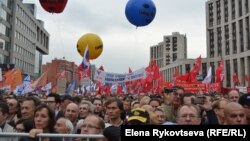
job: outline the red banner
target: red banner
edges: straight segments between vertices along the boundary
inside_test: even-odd
[[[221,90],[220,83],[212,83],[210,84],[209,84],[208,88],[208,92],[220,92]]]
[[[196,93],[200,91],[205,92],[207,92],[207,89],[206,84],[198,83],[192,83],[194,84],[186,83],[178,83],[175,85],[183,87],[186,93],[187,92],[191,92]]]
[[[178,82],[174,85],[179,86],[180,86],[184,88],[185,92],[190,92],[195,93],[200,92],[200,91],[209,93],[217,91],[218,92],[222,91],[221,90],[220,83],[213,83],[209,84],[201,83],[182,83],[184,82],[178,83]],[[173,83],[169,82],[166,82],[165,85],[165,87],[170,88],[173,86]]]

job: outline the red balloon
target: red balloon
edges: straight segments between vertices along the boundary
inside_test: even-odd
[[[48,12],[53,13],[59,13],[63,12],[64,9],[68,1],[69,0],[39,0],[41,5],[43,8],[44,9]]]

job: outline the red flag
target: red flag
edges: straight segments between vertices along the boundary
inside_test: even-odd
[[[239,78],[238,77],[236,73],[233,73],[233,82],[236,84],[240,84]]]
[[[196,76],[199,72],[201,68],[201,55],[196,59],[195,64],[191,71],[189,73],[189,77],[188,81],[191,82],[197,82],[196,77]]]
[[[216,83],[219,83],[223,81],[224,77],[224,60],[222,57],[220,64],[216,70],[215,74],[216,72]]]
[[[81,63],[78,67],[78,79],[81,80],[83,78],[91,76],[90,75],[90,69],[92,68],[89,67],[86,69],[84,71]]]
[[[121,95],[122,93],[123,95],[121,84],[117,84],[117,94]]]
[[[110,90],[111,86],[110,84],[106,84],[104,87],[104,93],[108,95],[110,94]]]
[[[127,72],[132,73],[132,71],[130,67],[129,66],[129,71]]]
[[[176,81],[178,76],[179,76],[179,73],[178,68],[176,68],[174,74],[173,75],[174,83]]]
[[[104,71],[104,69],[103,65],[101,65],[98,70]]]
[[[37,79],[31,84],[32,88],[35,88],[33,89],[40,87],[41,87],[47,84],[48,76],[48,71],[45,72]]]

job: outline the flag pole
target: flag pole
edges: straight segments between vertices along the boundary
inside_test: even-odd
[[[88,69],[90,75],[89,79],[90,93],[92,96],[92,90],[91,85],[92,77],[91,64],[89,67],[89,71]]]

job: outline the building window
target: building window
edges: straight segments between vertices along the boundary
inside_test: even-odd
[[[222,46],[221,48],[222,45],[221,40],[222,42],[222,37],[221,33],[222,35],[221,27],[217,28],[217,43],[218,49],[217,47],[218,51],[217,49],[218,53],[218,56],[221,56],[222,54],[222,49],[221,51]]]
[[[233,59],[234,72],[234,73],[238,74],[238,69],[237,64],[238,66],[237,59]]]
[[[248,0],[245,0],[245,13],[248,13],[249,11]]]
[[[242,15],[242,0],[238,0],[239,8],[238,7],[239,13],[239,17],[243,16]]]
[[[226,60],[225,63],[226,61],[226,71],[227,69],[226,74],[226,86],[229,87],[231,86],[231,74],[230,76],[231,72],[230,65],[230,60]]]
[[[213,26],[213,3],[211,3],[208,5],[209,11],[209,25],[210,27]]]
[[[174,52],[177,51],[177,37],[173,37],[172,48],[173,53]]]
[[[190,72],[190,64],[185,64],[185,67],[186,73],[189,72]]]
[[[214,34],[213,30],[209,30],[209,38],[210,42],[209,40],[210,46],[210,57],[213,58],[214,56]]]
[[[236,19],[235,18],[235,0],[231,0],[231,5],[232,3],[231,7],[232,11],[232,20]]]
[[[240,51],[243,52],[244,50],[244,42],[243,29],[243,22],[241,19],[239,22],[239,29],[240,43],[239,41],[240,45]]]
[[[217,15],[217,25],[221,24],[221,13],[220,0],[216,1],[216,10],[217,12],[216,11]]]
[[[177,53],[173,53],[173,61],[177,60]]]
[[[165,37],[165,42],[168,43],[170,42],[170,39],[167,37]]]
[[[232,23],[232,35],[233,41],[232,39],[233,43],[233,54],[236,54],[237,52],[237,45],[236,32],[236,23]]]
[[[225,22],[228,22],[228,0],[224,0],[224,12]]]
[[[225,25],[224,29],[225,27],[225,54],[228,55],[230,54],[230,50],[229,45],[230,41],[229,43],[229,29],[228,25]]]
[[[249,17],[246,17],[246,21],[245,19],[246,23],[246,29],[247,43],[246,41],[247,45],[246,43],[247,49],[248,50],[250,50],[250,36],[249,23]]]
[[[207,69],[207,64],[206,63],[202,63],[202,72],[203,80],[205,78],[208,70]]]

